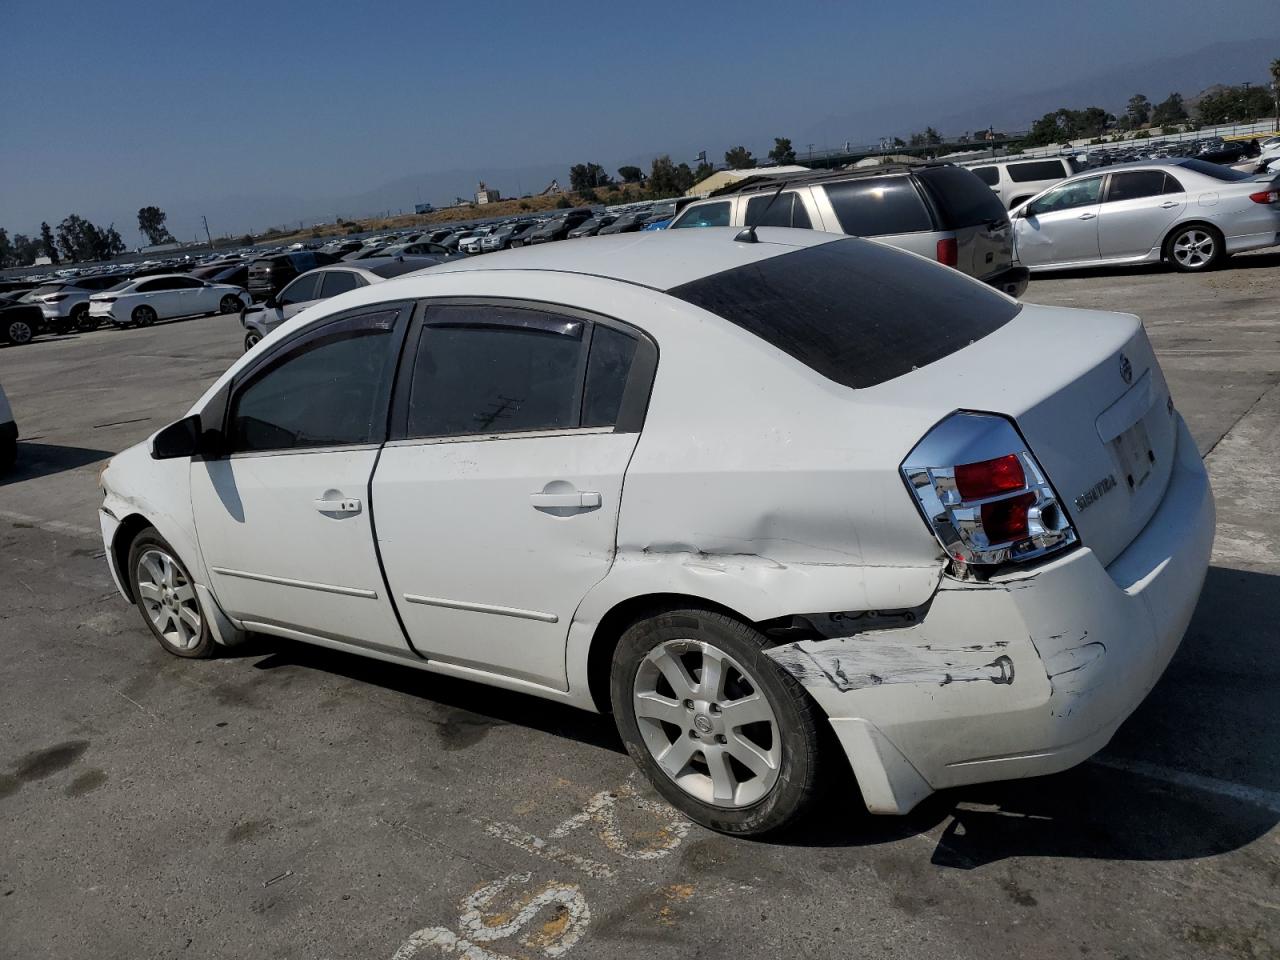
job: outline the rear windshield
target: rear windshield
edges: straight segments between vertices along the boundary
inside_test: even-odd
[[[1250,179],[1251,174],[1236,170],[1229,167],[1214,163],[1197,159],[1188,159],[1183,161],[1178,165],[1221,181],[1238,181]]]
[[[717,315],[754,334],[832,381],[854,389],[878,385],[945,357],[1005,326],[1022,306],[958,272],[874,243],[848,238],[811,247],[715,274],[671,289],[669,294]]]
[[[939,166],[921,169],[916,173],[942,214],[943,229],[957,229],[976,226],[1007,219],[1007,212],[998,197],[971,171],[953,166]]]

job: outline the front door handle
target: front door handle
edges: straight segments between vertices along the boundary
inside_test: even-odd
[[[536,509],[561,508],[595,508],[600,506],[602,501],[600,493],[593,491],[573,491],[562,493],[552,493],[538,492],[530,495],[530,502]]]
[[[321,498],[313,501],[316,510],[322,513],[339,514],[358,514],[361,510],[361,501],[356,498],[326,499]]]
[[[1090,220],[1095,218],[1097,214],[1091,213],[1084,213],[1078,216],[1078,220]]]

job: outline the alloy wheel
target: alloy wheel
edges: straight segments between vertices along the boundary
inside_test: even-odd
[[[138,557],[136,573],[138,589],[143,606],[155,629],[170,645],[179,650],[192,650],[200,641],[202,634],[202,620],[194,588],[174,558],[165,551],[155,547],[149,547]]]
[[[228,295],[223,297],[220,303],[220,312],[223,314],[229,314],[239,312],[244,306],[236,296]]]
[[[16,345],[29,343],[32,339],[34,334],[31,326],[24,321],[12,321],[7,328],[7,337],[10,342]]]
[[[746,807],[764,798],[777,783],[781,767],[781,740],[778,720],[762,688],[738,661],[708,642],[676,638],[655,646],[641,662],[633,684],[633,707],[642,740],[658,766],[684,792],[703,803],[724,808]]]
[[[1188,269],[1199,269],[1211,262],[1216,251],[1216,245],[1214,237],[1206,231],[1197,229],[1190,229],[1179,235],[1172,244],[1172,253],[1179,264]]]

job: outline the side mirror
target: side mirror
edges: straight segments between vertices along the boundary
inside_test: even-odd
[[[263,303],[264,307],[268,309],[276,308],[279,304],[276,295],[269,294],[264,298]]]
[[[152,458],[158,460],[196,457],[198,455],[215,455],[220,445],[220,438],[217,431],[207,431],[203,430],[199,415],[191,415],[173,423],[161,430],[153,439],[151,453]]]

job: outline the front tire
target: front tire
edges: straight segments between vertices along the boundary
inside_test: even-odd
[[[1208,271],[1219,265],[1226,255],[1223,235],[1215,228],[1205,225],[1193,224],[1179,228],[1172,233],[1166,243],[1165,256],[1176,271],[1192,273]]]
[[[238,297],[229,294],[223,297],[220,302],[219,311],[223,315],[241,312],[245,307]]]
[[[151,307],[145,304],[137,307],[132,311],[131,318],[134,323],[139,327],[149,327],[156,321],[157,317],[156,311]]]
[[[4,328],[4,339],[9,343],[15,345],[24,345],[31,342],[35,334],[34,328],[26,321],[19,319],[7,321]]]
[[[175,656],[186,658],[207,658],[215,653],[215,645],[211,631],[202,613],[190,573],[167,542],[152,528],[148,527],[135,538],[130,548],[128,573],[133,596],[146,624],[164,649]]]
[[[255,347],[262,340],[262,335],[256,331],[251,331],[246,334],[244,342],[244,349],[246,353]]]
[[[623,635],[614,654],[611,678],[611,699],[618,730],[631,756],[666,800],[697,823],[728,834],[756,835],[779,830],[800,817],[816,801],[823,768],[821,716],[798,682],[784,672],[765,654],[768,638],[751,627],[722,614],[702,609],[682,609],[664,613],[633,624]]]

